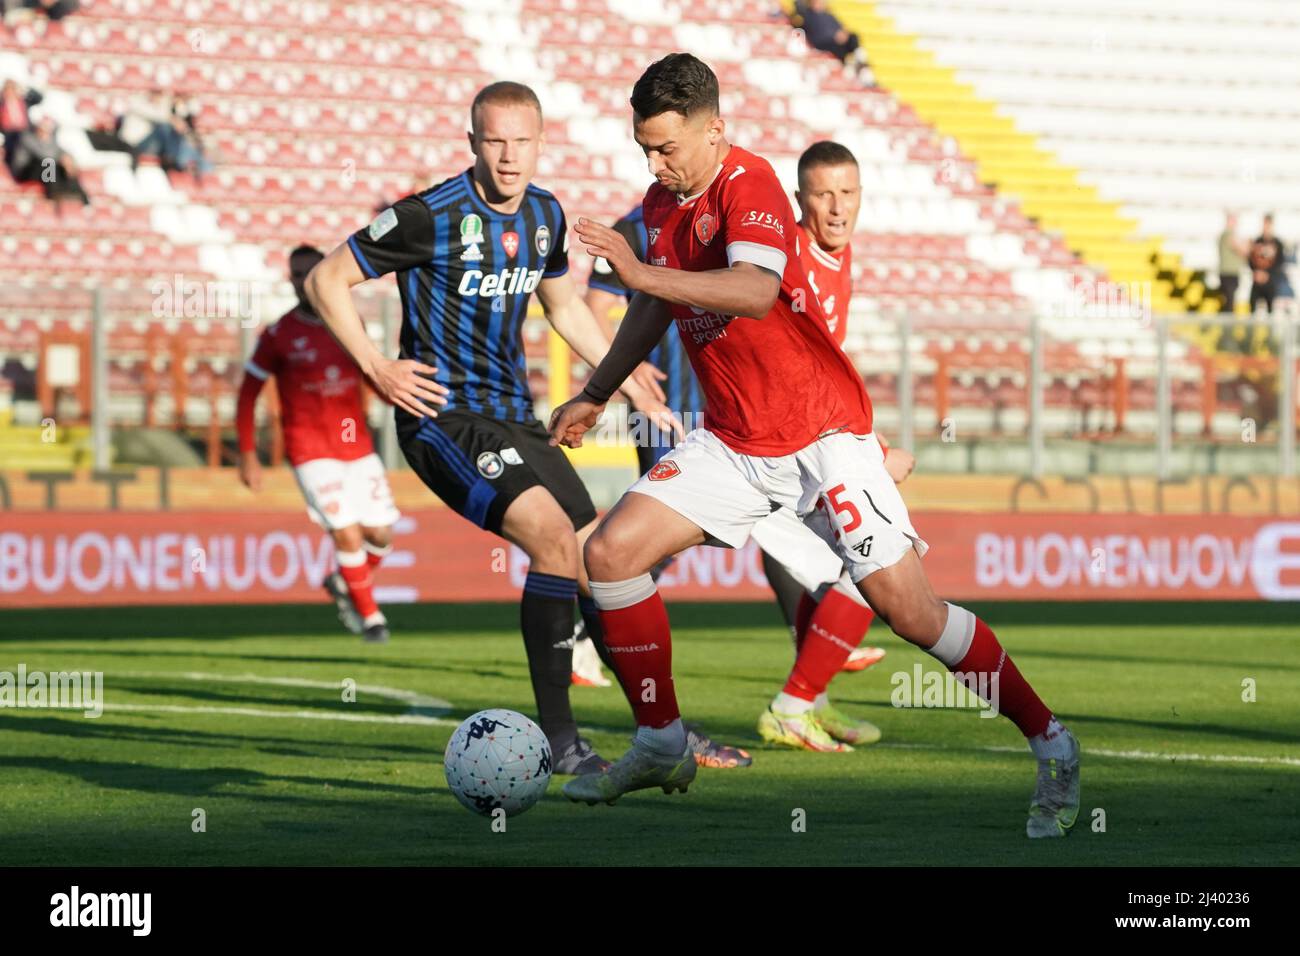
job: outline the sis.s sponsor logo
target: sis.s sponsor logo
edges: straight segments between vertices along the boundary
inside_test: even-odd
[[[757,210],[749,210],[742,219],[741,227],[760,227],[772,229],[784,238],[784,227],[780,218],[774,213]]]

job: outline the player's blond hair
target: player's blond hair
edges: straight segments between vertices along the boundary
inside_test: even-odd
[[[540,101],[535,92],[527,85],[511,81],[499,81],[490,84],[479,90],[471,105],[471,128],[477,134],[482,108],[487,105],[506,106],[531,106],[538,114],[539,124],[542,120],[542,109]]]

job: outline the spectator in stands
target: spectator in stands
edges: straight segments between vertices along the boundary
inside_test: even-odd
[[[1252,285],[1250,295],[1250,308],[1253,313],[1262,302],[1266,311],[1271,313],[1278,290],[1284,267],[1284,251],[1282,243],[1273,233],[1273,215],[1269,213],[1264,216],[1261,234],[1251,244],[1248,255],[1248,262],[1252,272]]]
[[[174,124],[172,98],[161,89],[155,87],[147,97],[134,100],[119,121],[118,134],[132,150],[132,170],[137,169],[140,156],[155,155],[163,165],[173,164],[180,150],[180,135]]]
[[[117,132],[118,122],[110,115],[98,115],[94,120],[94,125],[86,129],[86,135],[91,147],[98,151],[104,151],[121,152],[130,154],[134,152],[133,148],[124,141]]]
[[[32,13],[44,13],[51,21],[57,21],[74,12],[80,7],[80,0],[0,0],[0,7],[6,14],[16,11],[28,11]]]
[[[41,182],[47,198],[61,205],[66,199],[78,200],[84,205],[88,205],[90,201],[78,179],[76,162],[57,143],[55,123],[48,117],[43,117],[30,129],[19,136],[12,171],[16,180],[22,182]]]
[[[177,94],[172,106],[172,126],[177,136],[176,151],[172,159],[173,168],[191,172],[197,181],[201,181],[203,175],[211,171],[212,165],[205,153],[197,124],[197,118],[200,110],[198,105],[193,98],[185,94]]]
[[[24,91],[18,83],[11,79],[6,79],[0,92],[0,132],[4,137],[4,164],[12,170],[13,158],[20,136],[31,128],[28,110],[40,102],[42,98],[41,94],[33,90]]]
[[[794,25],[802,28],[809,45],[816,49],[830,53],[855,70],[860,78],[869,85],[874,85],[874,80],[857,34],[847,31],[828,8],[827,0],[799,0],[795,5]]]
[[[1227,212],[1225,219],[1225,226],[1218,240],[1220,313],[1233,314],[1241,272],[1246,268],[1246,257],[1250,248],[1249,243],[1237,236],[1237,215],[1233,212]]]
[[[1295,294],[1288,277],[1288,266],[1294,266],[1297,261],[1297,245],[1293,243],[1289,247],[1283,244],[1284,252],[1282,268],[1278,270],[1276,297],[1275,301],[1281,309],[1283,302],[1289,302],[1295,298]]]

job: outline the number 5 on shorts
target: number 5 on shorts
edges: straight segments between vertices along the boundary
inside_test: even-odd
[[[860,512],[851,501],[839,501],[837,497],[845,492],[846,486],[842,483],[826,491],[826,499],[837,514],[850,516],[848,522],[841,528],[833,528],[837,541],[844,534],[850,533],[860,526],[862,520]]]

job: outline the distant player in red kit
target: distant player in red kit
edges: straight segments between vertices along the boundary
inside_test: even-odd
[[[550,427],[552,440],[576,448],[619,386],[675,320],[707,399],[705,421],[634,485],[602,520],[583,550],[612,661],[639,724],[633,745],[606,773],[577,777],[562,788],[570,800],[612,802],[626,792],[652,787],[684,791],[697,774],[674,691],[668,613],[649,571],[663,558],[699,544],[744,545],[754,525],[779,507],[790,508],[835,551],[868,603],[898,636],[924,649],[973,686],[996,689],[992,702],[1022,731],[1039,764],[1027,827],[1029,837],[1062,836],[1077,818],[1079,746],[1024,679],[989,627],[969,611],[935,597],[920,561],[928,546],[913,527],[872,430],[872,406],[855,368],[830,335],[795,249],[796,228],[786,196],[767,161],[726,141],[714,72],[690,54],[673,54],[651,65],[632,89],[634,133],[656,178],[643,202],[649,261],[639,262],[620,233],[591,220],[579,219],[576,232],[590,255],[603,257],[634,296],[613,344],[580,395],[554,410]]]
[[[391,550],[391,527],[399,518],[381,461],[374,450],[365,415],[361,371],[315,314],[305,297],[304,284],[309,271],[325,256],[314,247],[300,246],[289,255],[290,276],[299,304],[263,332],[247,364],[237,406],[240,480],[256,493],[261,487],[261,466],[255,449],[254,416],[256,399],[268,377],[275,376],[281,407],[286,451],[313,521],[331,534],[337,549],[338,570],[327,577],[324,587],[336,603],[342,624],[371,643],[384,643],[390,638],[386,620],[373,595],[373,571]]]
[[[765,572],[774,585],[795,641],[796,661],[784,687],[758,719],[759,735],[770,744],[823,752],[841,752],[878,741],[882,732],[871,722],[852,717],[831,704],[827,691],[846,644],[853,648],[842,669],[865,669],[885,657],[882,648],[860,646],[874,615],[836,553],[789,508],[779,508],[752,528],[751,535],[763,552]],[[835,342],[842,348],[846,338],[852,287],[852,234],[857,223],[862,197],[858,163],[850,150],[838,143],[823,140],[810,145],[798,159],[796,199],[800,213],[793,241],[810,290]],[[916,463],[908,450],[888,447],[882,435],[876,435],[885,457],[884,467],[896,484],[906,479]],[[785,596],[792,584],[798,595],[793,601]]]

